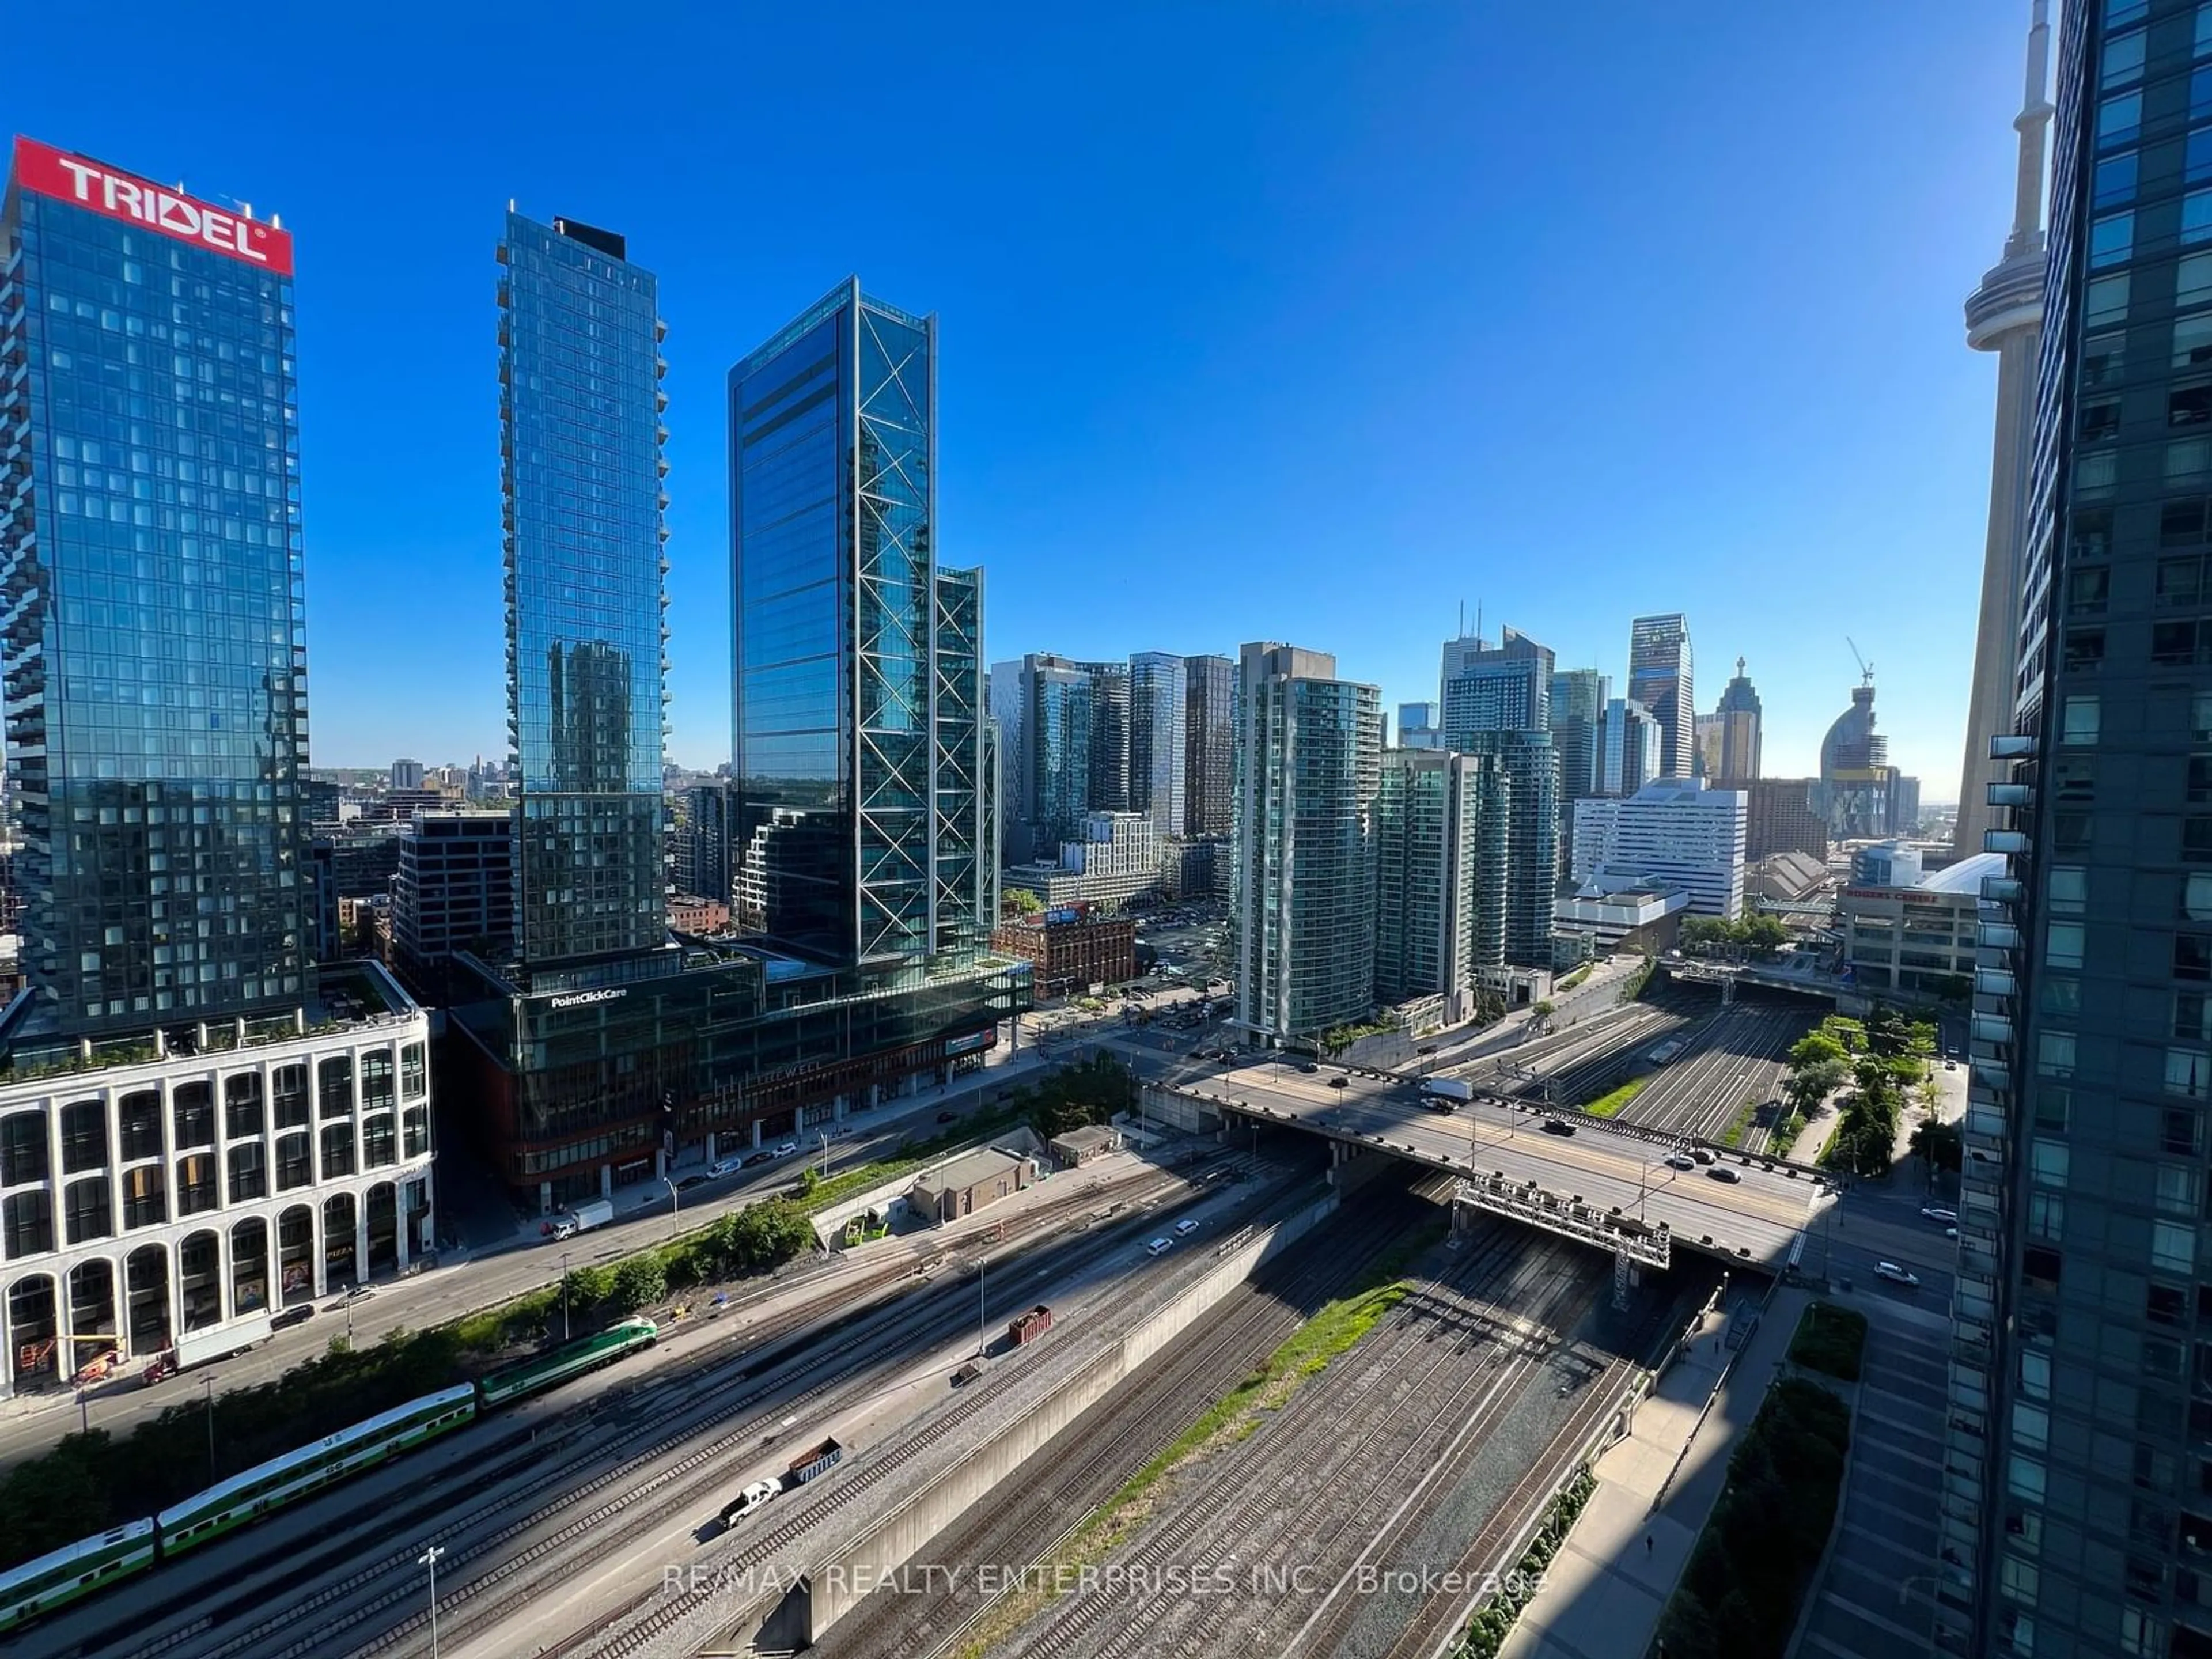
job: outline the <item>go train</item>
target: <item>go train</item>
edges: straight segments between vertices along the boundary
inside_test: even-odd
[[[483,1378],[418,1398],[217,1483],[149,1517],[135,1520],[0,1573],[0,1635],[35,1620],[387,1460],[493,1411],[653,1345],[659,1331],[652,1319],[634,1318]]]

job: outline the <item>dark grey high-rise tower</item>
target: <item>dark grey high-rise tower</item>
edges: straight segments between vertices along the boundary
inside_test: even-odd
[[[1661,776],[1688,778],[1693,775],[1695,726],[1692,653],[1686,618],[1679,613],[1638,617],[1632,621],[1629,672],[1626,696],[1649,709],[1659,726],[1661,743]]]
[[[1186,657],[1186,834],[1195,838],[1230,834],[1235,817],[1236,700],[1239,674],[1238,663],[1224,656],[1207,654]]]
[[[2065,8],[2057,71],[2050,234],[2012,730],[1991,740],[2005,775],[1987,788],[1998,820],[1982,845],[2010,862],[1983,879],[1943,1461],[1930,1480],[1942,1508],[1935,1612],[1944,1650],[1976,1656],[2200,1656],[2212,1652],[2212,1287],[2207,1250],[2207,1112],[2212,1103],[2212,31],[2192,0],[2075,0]]]
[[[744,921],[788,948],[834,963],[886,963],[975,948],[989,933],[981,858],[987,840],[980,572],[943,569],[935,558],[935,324],[864,295],[855,277],[842,283],[731,370],[735,772]]]
[[[652,949],[665,939],[662,816],[665,473],[656,278],[629,259],[622,236],[557,217],[550,227],[510,211],[500,249],[500,368],[510,727],[519,793],[515,937],[525,962],[539,966]]]
[[[70,1037],[297,1006],[315,994],[300,776],[307,740],[299,435],[289,238],[278,228],[26,139],[18,142],[0,222],[0,580],[5,582],[8,783],[25,836],[15,872],[23,896],[24,968],[46,1028]]]

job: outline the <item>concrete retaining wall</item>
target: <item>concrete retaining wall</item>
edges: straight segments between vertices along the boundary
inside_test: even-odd
[[[1148,1121],[1172,1126],[1187,1133],[1206,1133],[1221,1127],[1221,1115],[1212,1105],[1189,1096],[1147,1083],[1141,1090],[1142,1117]]]
[[[800,1647],[817,1642],[873,1589],[994,1491],[1091,1406],[1249,1278],[1253,1272],[1336,1211],[1340,1200],[1334,1193],[1246,1242],[1229,1241],[1218,1263],[1159,1311],[1081,1367],[957,1466],[884,1512],[869,1529],[829,1559],[817,1562],[760,1635],[765,1646],[774,1638]]]

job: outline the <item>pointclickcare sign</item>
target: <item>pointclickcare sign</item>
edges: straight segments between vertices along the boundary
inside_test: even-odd
[[[627,996],[627,987],[595,990],[554,996],[548,1004],[552,1010],[560,1011],[613,1000]]]
[[[106,216],[144,226],[161,234],[286,276],[294,274],[290,234],[273,226],[188,197],[180,192],[19,136],[15,149],[15,175],[21,187]]]

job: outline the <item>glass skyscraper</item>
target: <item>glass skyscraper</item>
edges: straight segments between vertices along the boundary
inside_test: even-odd
[[[1647,708],[1659,724],[1661,741],[1660,769],[1662,776],[1687,778],[1693,775],[1695,723],[1692,649],[1685,617],[1679,613],[1638,617],[1632,621],[1629,672],[1625,696]]]
[[[1982,882],[1954,1298],[1936,1610],[1943,1650],[1980,1656],[2140,1656],[2192,1659],[2212,1654],[2212,1273],[2207,1273],[2207,1114],[2212,1102],[2212,9],[2190,0],[2074,0],[2065,8],[2057,85],[2050,233],[2012,729],[1991,740],[2001,781],[1985,786],[1997,822],[1978,849],[2007,854],[2010,868]]]
[[[88,1035],[259,1012],[312,999],[315,989],[299,775],[307,744],[303,576],[290,240],[281,228],[26,139],[18,141],[0,227],[0,581],[5,581],[9,782],[21,816],[25,971],[52,1030]]]
[[[1334,656],[1283,645],[1250,642],[1240,653],[1233,903],[1239,1021],[1264,1041],[1307,1036],[1365,1017],[1373,1008],[1376,914],[1375,808],[1380,783],[1382,707],[1376,687],[1338,680]]]
[[[1238,664],[1224,655],[1201,654],[1186,657],[1186,813],[1184,834],[1194,838],[1229,835],[1234,823],[1236,736],[1235,706],[1238,678]]]
[[[662,836],[665,441],[655,276],[629,261],[623,237],[562,218],[547,226],[510,211],[498,254],[509,719],[519,798],[516,938],[526,963],[545,965],[650,950],[665,939]]]
[[[941,570],[935,552],[935,323],[866,296],[855,277],[840,284],[731,369],[734,761],[746,888],[757,896],[757,928],[785,948],[832,963],[898,963],[988,938],[979,854],[985,842],[980,572]]]
[[[1495,647],[1462,639],[1446,643],[1441,687],[1441,719],[1446,747],[1465,750],[1470,732],[1492,730],[1546,731],[1555,659],[1553,651],[1508,626]]]
[[[1154,652],[1134,654],[1130,660],[1130,771],[1132,810],[1146,812],[1165,836],[1181,836],[1187,816],[1187,672],[1183,657]]]

